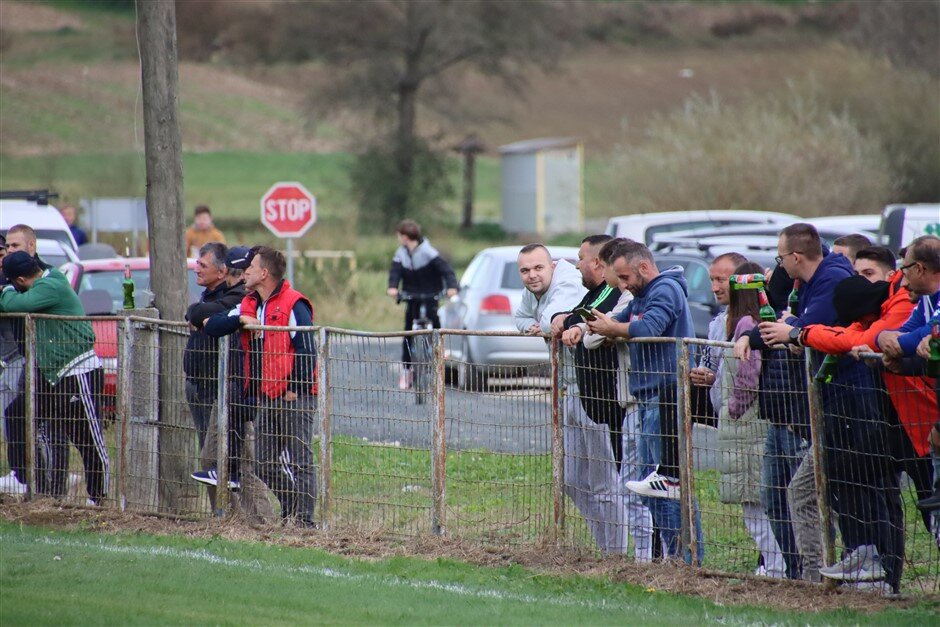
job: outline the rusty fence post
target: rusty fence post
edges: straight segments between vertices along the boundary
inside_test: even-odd
[[[558,340],[550,340],[551,412],[551,442],[553,514],[552,540],[558,544],[563,536],[565,523],[565,516],[563,495],[564,481],[564,449],[561,407],[563,393],[560,387],[560,346]]]
[[[218,383],[216,405],[216,423],[215,427],[217,436],[216,460],[217,484],[214,516],[223,517],[229,505],[230,497],[229,482],[238,478],[229,477],[229,466],[228,459],[229,455],[228,436],[230,411],[229,384],[229,355],[231,336],[227,335],[218,339],[218,374],[217,379]]]
[[[117,464],[117,504],[120,511],[125,511],[127,506],[127,453],[129,424],[131,417],[131,404],[130,400],[132,361],[132,353],[134,346],[134,324],[129,317],[125,316],[119,323],[120,335],[120,353],[121,357],[118,363],[118,380],[116,418],[118,422],[118,435],[119,439],[117,450],[118,457]]]
[[[25,408],[25,467],[27,488],[26,501],[36,496],[37,485],[37,471],[36,446],[37,436],[36,427],[36,322],[32,316],[27,315],[25,319],[25,363],[23,376],[24,380]]]
[[[821,399],[820,384],[815,378],[815,372],[812,361],[812,350],[807,348],[805,352],[805,370],[807,381],[811,436],[814,464],[815,481],[822,539],[824,566],[832,565],[835,561],[835,551],[834,540],[831,533],[832,525],[832,517],[829,494],[829,480],[825,450],[825,441],[824,418]],[[835,584],[833,580],[827,580],[826,585],[830,588],[834,588]]]
[[[319,333],[319,347],[317,363],[318,405],[320,444],[319,456],[320,460],[320,481],[321,525],[323,529],[328,529],[330,525],[329,518],[331,507],[331,478],[332,462],[331,439],[332,434],[331,427],[332,397],[331,383],[329,374],[330,356],[330,337],[326,328],[320,328]]]
[[[698,566],[698,540],[695,531],[694,458],[694,450],[692,436],[692,417],[691,394],[689,382],[689,348],[684,338],[676,338],[677,358],[677,373],[676,418],[679,423],[676,433],[678,438],[679,472],[681,503],[680,511],[681,521],[681,544],[689,550],[692,564]]]
[[[445,509],[446,499],[446,456],[444,384],[444,348],[443,337],[439,330],[435,329],[432,333],[434,376],[432,388],[433,392],[433,404],[431,452],[432,492],[432,516],[431,525],[432,533],[439,535],[444,535],[446,526]]]

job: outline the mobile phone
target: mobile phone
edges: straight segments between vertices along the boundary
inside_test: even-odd
[[[573,311],[578,315],[585,321],[592,321],[596,320],[596,316],[591,312],[591,310],[585,307],[578,307]]]

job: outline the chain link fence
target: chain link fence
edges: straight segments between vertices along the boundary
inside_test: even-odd
[[[903,591],[936,592],[940,581],[940,520],[916,509],[916,500],[931,493],[935,476],[925,438],[938,413],[930,379],[894,376],[865,365],[827,383],[815,379],[818,356],[775,349],[738,361],[727,342],[665,338],[641,341],[640,363],[629,363],[626,343],[573,350],[553,343],[538,363],[480,364],[454,359],[449,348],[473,336],[518,335],[442,330],[374,334],[324,327],[255,327],[211,341],[194,340],[190,325],[136,316],[55,319],[37,315],[20,318],[26,337],[23,359],[6,362],[3,373],[5,463],[27,498],[52,496],[77,505],[95,505],[156,515],[199,517],[229,515],[246,521],[358,531],[387,537],[443,534],[473,542],[506,546],[556,544],[644,561],[674,557],[715,571],[873,587],[883,580]],[[100,366],[44,375],[43,324],[93,323]],[[689,374],[705,350],[722,356],[714,387],[692,385]],[[856,582],[850,567],[840,579],[819,574],[852,554],[858,572],[877,562],[876,582]],[[668,479],[663,492],[651,491],[643,480],[655,469]],[[662,367],[667,353],[675,367]]]

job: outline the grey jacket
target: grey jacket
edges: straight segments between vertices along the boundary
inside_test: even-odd
[[[520,305],[514,313],[513,319],[516,327],[520,332],[526,332],[532,325],[537,323],[544,334],[549,334],[552,317],[558,313],[572,310],[581,300],[587,290],[582,284],[580,272],[566,260],[559,260],[555,266],[551,283],[547,291],[539,297],[525,289]]]

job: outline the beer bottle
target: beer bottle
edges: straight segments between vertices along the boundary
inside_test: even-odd
[[[933,322],[931,330],[930,338],[928,344],[930,352],[927,364],[927,376],[935,378],[940,377],[940,322]]]
[[[837,370],[838,364],[838,357],[834,355],[826,355],[819,369],[814,377],[815,380],[824,383],[831,383],[833,377]]]
[[[135,297],[134,299],[135,285],[132,278],[130,266],[126,262],[124,272],[124,278],[122,283],[123,291],[123,305],[124,309],[135,309]]]
[[[770,304],[766,293],[763,287],[763,283],[758,289],[758,297],[760,306],[759,311],[759,316],[762,322],[776,322],[777,318],[776,313]]]
[[[800,285],[800,279],[795,279],[793,283],[793,287],[788,297],[788,304],[790,315],[798,318],[799,299],[798,292]]]

